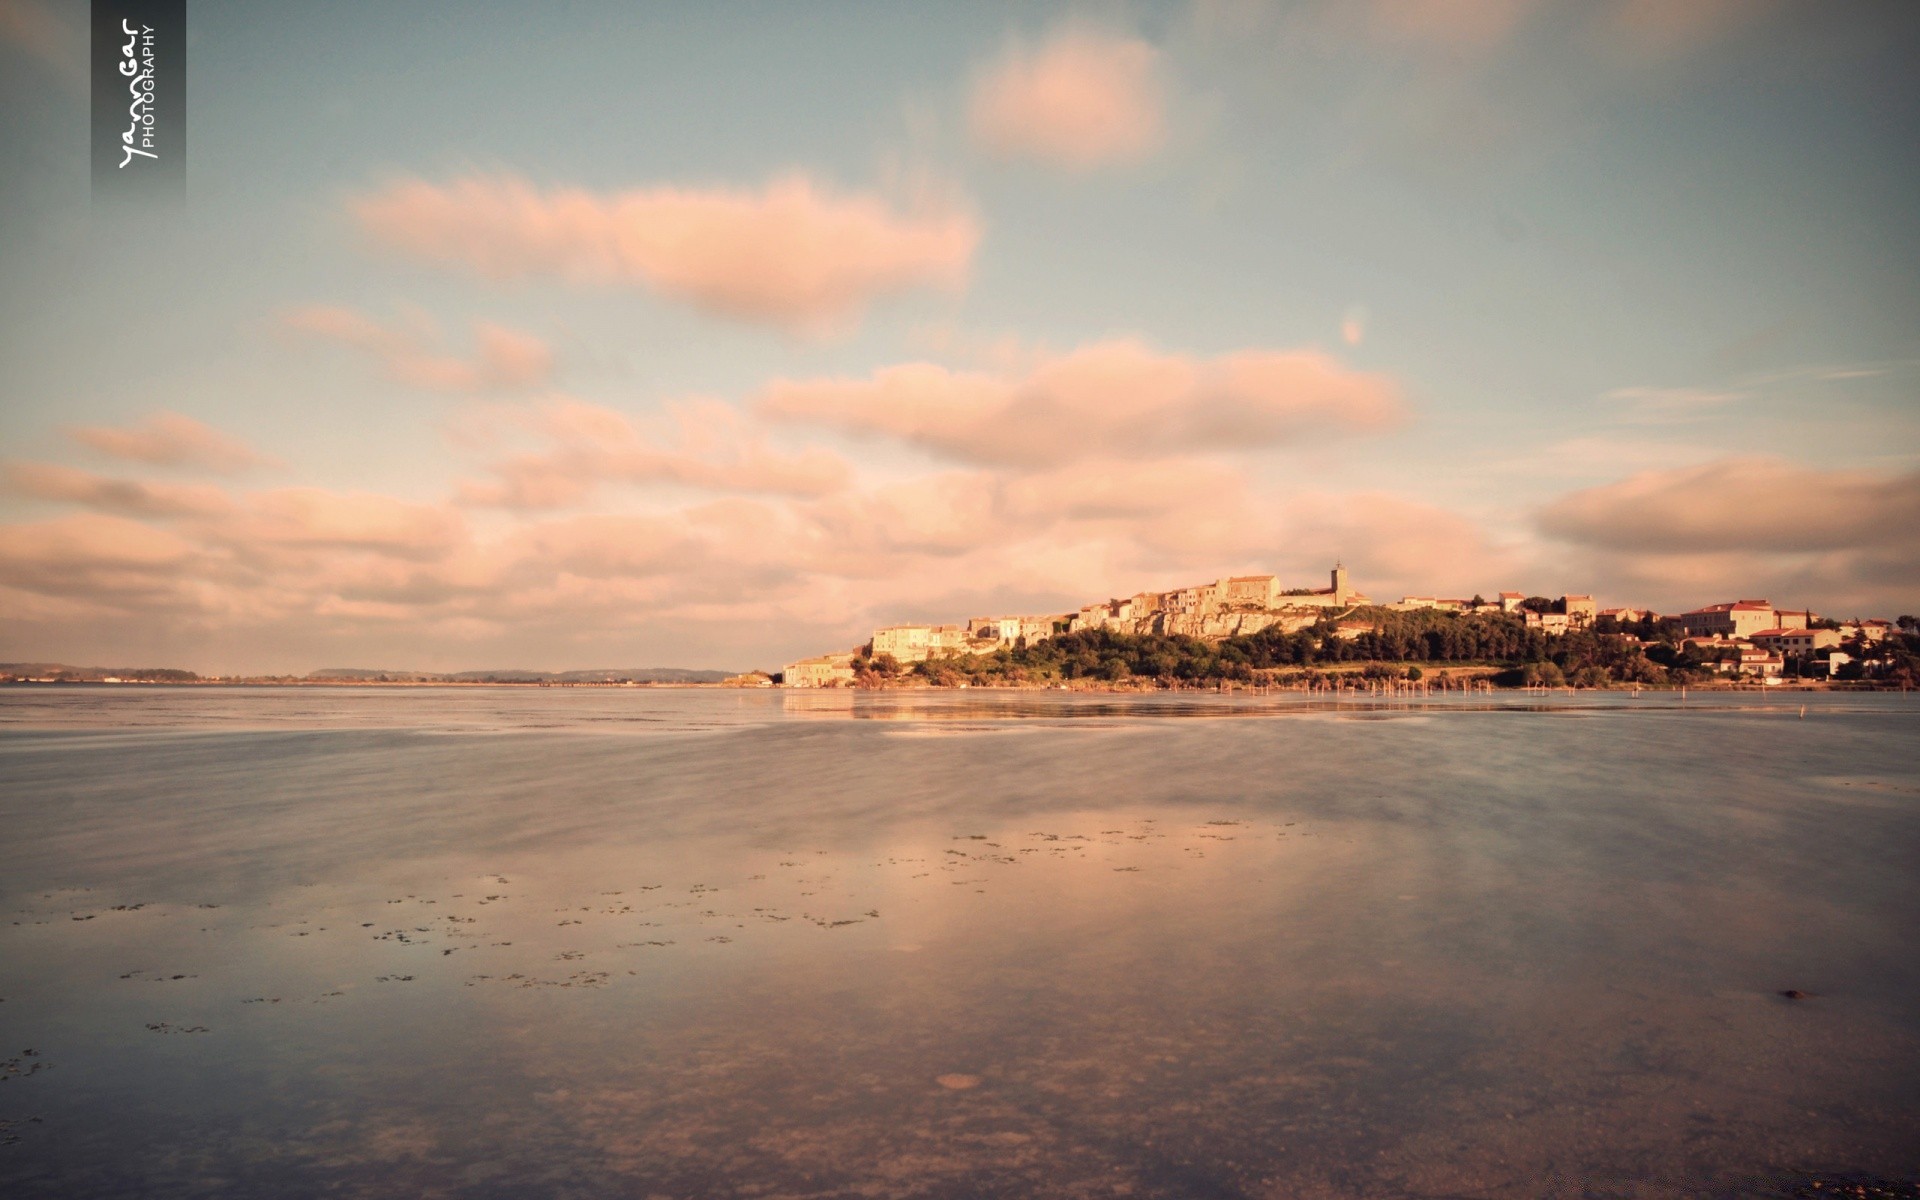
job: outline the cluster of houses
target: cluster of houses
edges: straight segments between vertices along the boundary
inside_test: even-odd
[[[1790,663],[1804,676],[1829,675],[1852,659],[1838,647],[1849,641],[1883,641],[1894,626],[1883,618],[1825,623],[1809,610],[1781,610],[1765,599],[1744,599],[1712,605],[1678,615],[1686,634],[1685,644],[1699,650],[1721,670],[1776,680]]]
[[[989,653],[1069,632],[1102,629],[1127,634],[1182,635],[1211,640],[1248,635],[1273,627],[1293,633],[1333,616],[1335,636],[1352,639],[1376,628],[1375,621],[1347,616],[1373,602],[1352,587],[1344,566],[1334,566],[1327,589],[1282,588],[1274,575],[1237,576],[1164,592],[1144,592],[1062,613],[975,618],[964,624],[904,624],[877,628],[866,648],[787,663],[783,675],[787,687],[839,686],[855,680],[855,660],[863,653],[909,665],[950,655]],[[1850,660],[1838,647],[1846,640],[1885,638],[1892,624],[1883,620],[1860,621],[1827,629],[1812,612],[1776,609],[1768,600],[1736,600],[1678,614],[1689,644],[1718,670],[1778,680],[1790,662],[1804,675],[1825,674]],[[1544,612],[1522,592],[1500,592],[1493,600],[1408,596],[1382,607],[1399,611],[1497,612],[1520,615],[1528,627],[1559,635],[1591,627],[1605,616],[1625,625],[1662,616],[1648,609],[1599,608],[1591,595],[1565,595]]]
[[[1160,592],[1147,592],[1081,607],[1077,612],[975,618],[964,624],[890,626],[876,629],[866,650],[875,658],[889,654],[897,663],[910,664],[950,654],[989,653],[1068,632],[1101,629],[1130,634],[1175,634],[1215,640],[1235,635],[1249,635],[1277,625],[1288,632],[1314,625],[1331,609],[1353,609],[1371,602],[1351,587],[1345,567],[1335,565],[1327,589],[1283,589],[1274,575],[1241,576]],[[832,686],[853,681],[855,651],[800,660],[783,668],[788,687]]]

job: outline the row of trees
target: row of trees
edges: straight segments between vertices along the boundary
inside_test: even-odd
[[[855,658],[856,683],[871,686],[902,675],[915,674],[938,684],[1095,681],[1117,683],[1135,679],[1160,683],[1283,682],[1300,677],[1307,669],[1346,663],[1447,663],[1507,665],[1549,662],[1564,652],[1575,667],[1622,657],[1622,638],[1581,635],[1578,647],[1527,628],[1519,617],[1364,609],[1347,616],[1372,621],[1376,628],[1355,637],[1339,637],[1331,619],[1291,633],[1275,628],[1215,642],[1183,636],[1093,630],[1065,633],[1029,644],[1023,642],[988,653],[937,658],[906,669],[886,655]],[[1636,678],[1630,667],[1623,678]]]

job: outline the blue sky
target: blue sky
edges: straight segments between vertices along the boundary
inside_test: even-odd
[[[1391,4],[995,5],[191,5],[189,198],[175,211],[88,204],[83,5],[0,0],[0,657],[261,670],[380,666],[764,665],[853,642],[876,623],[1075,606],[1107,595],[1261,568],[1310,583],[1338,556],[1376,598],[1513,589],[1673,608],[1750,594],[1847,614],[1919,608],[1920,95],[1903,74],[1920,49],[1920,19],[1909,6],[1427,0]]]

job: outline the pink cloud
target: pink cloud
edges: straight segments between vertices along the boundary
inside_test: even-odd
[[[525,659],[535,646],[581,666],[632,653],[687,663],[685,646],[698,644],[729,661],[813,652],[851,643],[875,624],[904,618],[961,619],[991,610],[1036,611],[1242,570],[1278,570],[1295,583],[1316,583],[1328,560],[1344,554],[1362,586],[1387,595],[1393,571],[1423,584],[1488,568],[1485,543],[1464,519],[1391,497],[1265,494],[1229,467],[1199,459],[1070,463],[1052,472],[950,471],[812,499],[724,498],[671,510],[494,521],[477,533],[453,506],[298,487],[236,497],[235,511],[154,524],[92,514],[29,526],[0,526],[0,610],[29,623],[0,628],[9,646],[65,631],[94,645],[121,645],[135,627],[168,646],[205,645],[208,654],[286,654],[289,646],[315,647],[306,668],[395,647],[413,664],[463,666]],[[585,407],[556,415],[556,423],[589,430],[607,424],[606,414]]]
[[[81,512],[44,522],[0,525],[0,576],[14,589],[58,597],[74,597],[104,605],[151,600],[174,587],[174,574],[198,555],[198,546],[179,534],[121,517]]]
[[[1355,372],[1318,351],[1243,351],[1206,360],[1158,353],[1137,342],[1121,340],[1088,345],[1018,375],[955,371],[927,362],[883,368],[867,379],[779,380],[763,390],[758,408],[773,418],[891,436],[954,457],[985,463],[1033,466],[1096,457],[1154,457],[1190,450],[1228,450],[1280,445],[1321,433],[1383,429],[1397,421],[1404,410],[1396,387],[1384,376]]]
[[[84,97],[88,86],[86,50],[88,36],[84,23],[70,23],[38,0],[0,0],[0,41],[12,44],[43,63],[65,86]]]
[[[408,501],[372,493],[344,493],[309,487],[274,489],[251,496],[248,511],[218,526],[219,539],[246,548],[315,548],[372,552],[405,557],[428,557],[444,552],[466,540],[464,521],[458,512],[445,506]]]
[[[760,191],[660,187],[605,194],[576,189],[541,190],[525,180],[505,176],[465,178],[446,185],[406,180],[354,201],[353,212],[375,240],[419,260],[504,280],[548,275],[585,283],[645,286],[713,314],[803,329],[831,328],[855,319],[876,298],[918,288],[963,286],[980,236],[976,221],[961,212],[897,213],[874,195],[836,195],[800,175],[777,181]]]
[[[376,357],[389,377],[414,387],[443,392],[471,392],[531,389],[545,385],[553,372],[553,354],[550,345],[533,335],[484,321],[474,324],[475,353],[469,358],[445,353],[437,329],[424,317],[384,324],[355,310],[339,306],[311,306],[291,311],[282,317],[287,329],[357,349]]]
[[[1884,474],[1858,470],[1821,470],[1772,459],[1732,458],[1697,466],[1642,472],[1620,482],[1574,492],[1550,504],[1539,515],[1539,527],[1550,536],[1586,546],[1651,553],[1746,551],[1797,553],[1892,544],[1911,545],[1920,526],[1920,473]]]
[[[1080,461],[1049,472],[1015,477],[1005,485],[1006,507],[1024,523],[1050,514],[1077,521],[1155,520],[1173,513],[1186,520],[1209,508],[1244,513],[1246,482],[1239,473],[1216,463],[1193,459],[1169,459],[1143,462]]]
[[[647,515],[586,515],[532,525],[513,537],[513,548],[520,557],[535,560],[549,570],[599,578],[665,574],[685,565],[692,545],[682,523],[670,517]]]
[[[1355,306],[1348,309],[1341,320],[1340,331],[1343,342],[1350,347],[1357,347],[1362,343],[1366,334],[1368,315],[1364,307]]]
[[[662,432],[646,430],[628,416],[611,408],[555,397],[531,408],[497,411],[494,415],[551,444],[547,449],[506,458],[490,465],[491,479],[463,483],[459,494],[464,503],[522,509],[565,507],[582,502],[607,483],[672,484],[708,490],[810,496],[826,495],[846,485],[852,471],[841,457],[814,447],[790,453],[775,450],[730,407],[716,402],[688,402],[671,409]]]
[[[93,509],[133,516],[159,517],[212,515],[230,510],[232,502],[222,489],[205,485],[154,483],[111,478],[79,469],[48,463],[13,462],[0,465],[7,491],[37,499],[75,503]]]
[[[1359,584],[1375,601],[1392,601],[1406,594],[1471,596],[1477,591],[1493,592],[1524,566],[1514,549],[1495,542],[1475,520],[1446,508],[1389,493],[1364,492],[1343,494],[1314,493],[1290,498],[1275,506],[1273,550],[1276,559],[1304,572],[1341,559]]]
[[[70,436],[90,448],[114,458],[157,465],[201,468],[222,473],[233,473],[255,466],[272,464],[276,461],[252,449],[240,440],[189,417],[170,412],[158,412],[133,427],[85,426],[68,430]]]
[[[975,143],[999,157],[1032,159],[1075,170],[1140,161],[1157,151],[1165,141],[1164,99],[1157,49],[1142,39],[1069,28],[1036,49],[1015,44],[975,84],[968,118]]]
[[[846,560],[841,569],[855,575],[887,572],[888,557],[902,555],[954,556],[995,542],[1007,536],[1006,519],[1000,511],[995,481],[984,472],[949,472],[881,486],[814,505],[806,514],[824,536],[830,562],[843,554],[848,560],[880,560],[868,568]]]

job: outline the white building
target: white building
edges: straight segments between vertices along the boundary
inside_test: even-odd
[[[789,664],[783,668],[784,687],[827,687],[851,684],[854,678],[850,653],[815,657]]]

